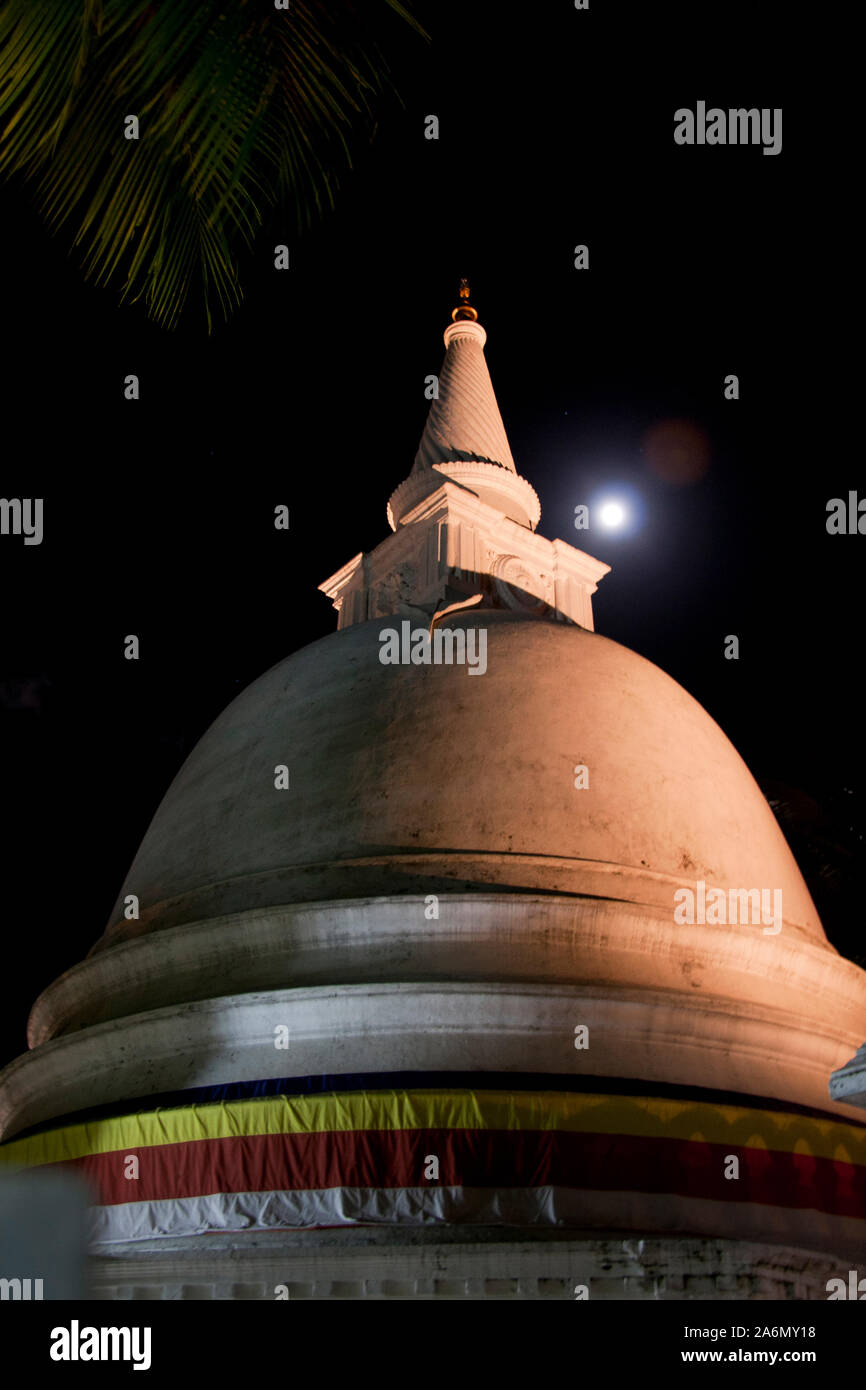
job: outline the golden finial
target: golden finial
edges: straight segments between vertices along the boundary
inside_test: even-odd
[[[459,297],[462,303],[452,311],[452,321],[467,320],[477,321],[478,316],[477,312],[468,302],[470,292],[469,281],[465,278],[461,278],[459,288]]]

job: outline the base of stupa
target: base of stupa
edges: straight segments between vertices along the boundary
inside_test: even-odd
[[[218,1235],[135,1243],[89,1261],[91,1298],[102,1301],[191,1300],[402,1299],[561,1299],[686,1301],[749,1300],[826,1300],[828,1279],[848,1279],[850,1261],[794,1247],[715,1239],[638,1237],[612,1233],[588,1236],[566,1231],[538,1232],[529,1240],[511,1230],[475,1227],[469,1239],[467,1231],[350,1228],[339,1230]]]

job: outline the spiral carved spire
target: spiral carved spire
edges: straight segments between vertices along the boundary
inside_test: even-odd
[[[517,473],[483,351],[487,335],[477,318],[477,311],[469,303],[469,281],[462,279],[459,288],[460,304],[452,311],[452,322],[445,330],[446,355],[438,378],[438,397],[432,401],[426,424],[413,466],[413,472],[434,468],[437,464],[468,461],[492,463]]]

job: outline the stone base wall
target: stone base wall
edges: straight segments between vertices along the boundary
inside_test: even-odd
[[[492,1232],[473,1244],[416,1231],[408,1241],[403,1233],[355,1231],[347,1233],[303,1232],[261,1242],[254,1237],[215,1237],[183,1243],[156,1241],[89,1262],[91,1295],[96,1300],[276,1300],[278,1286],[285,1286],[290,1299],[574,1299],[576,1285],[587,1285],[590,1300],[826,1300],[828,1279],[848,1276],[849,1262],[794,1248],[705,1239],[583,1239],[560,1231],[543,1240],[516,1241]]]

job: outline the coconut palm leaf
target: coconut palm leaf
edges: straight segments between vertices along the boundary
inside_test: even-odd
[[[7,0],[0,16],[0,171],[31,179],[49,226],[70,230],[87,276],[98,284],[119,286],[121,300],[143,300],[149,315],[163,327],[174,328],[199,274],[208,328],[212,328],[216,306],[226,319],[241,301],[240,257],[251,245],[268,209],[284,202],[300,231],[334,203],[339,171],[351,168],[351,150],[361,131],[372,127],[374,105],[386,89],[389,52],[409,29],[424,32],[400,0],[365,0],[362,19],[359,0],[291,0],[289,11],[276,9],[269,0]],[[125,119],[138,117],[139,139],[125,139]]]

